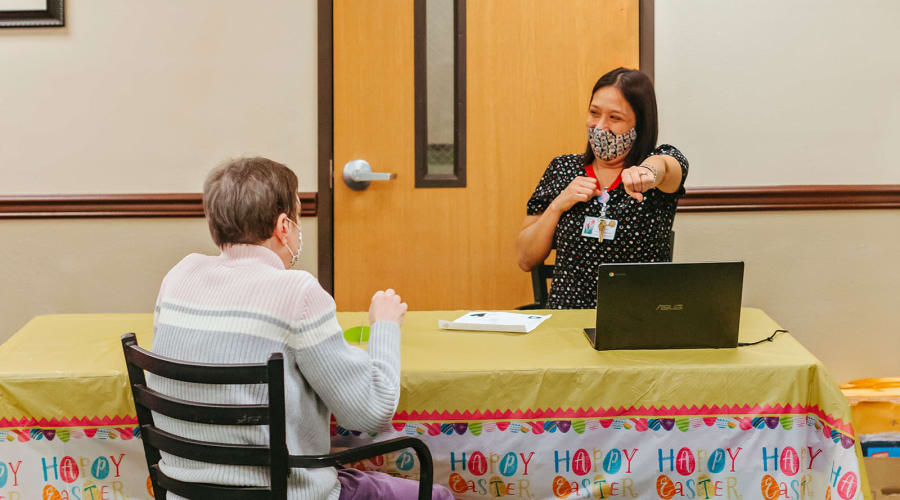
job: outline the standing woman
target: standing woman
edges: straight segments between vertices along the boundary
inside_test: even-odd
[[[517,241],[518,265],[526,272],[545,261],[555,241],[557,255],[547,308],[567,309],[596,307],[596,291],[599,263],[655,262],[668,261],[671,249],[668,236],[673,224],[677,201],[684,193],[684,182],[688,172],[688,161],[677,148],[664,144],[656,147],[658,129],[657,106],[652,83],[646,75],[636,70],[618,68],[602,76],[593,87],[587,118],[588,145],[584,154],[562,155],[552,160],[527,204],[527,214]]]

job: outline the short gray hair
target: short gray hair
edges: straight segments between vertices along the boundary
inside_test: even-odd
[[[235,244],[257,244],[269,238],[273,233],[278,216],[283,213],[293,220],[299,217],[300,208],[297,195],[298,183],[296,175],[284,165],[262,157],[233,159],[211,171],[204,184],[203,197],[203,206],[213,241],[220,247]]]

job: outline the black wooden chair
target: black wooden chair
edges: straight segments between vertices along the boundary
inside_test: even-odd
[[[167,491],[195,500],[270,500],[287,498],[287,476],[290,468],[312,468],[335,467],[407,448],[414,449],[420,463],[419,499],[430,500],[432,496],[433,468],[431,454],[423,442],[415,438],[398,438],[371,444],[328,455],[291,456],[287,450],[285,432],[284,378],[282,353],[273,353],[265,364],[211,364],[187,363],[157,355],[139,347],[133,332],[122,336],[122,344],[155,499],[165,499]],[[243,487],[184,482],[168,477],[159,469],[160,451],[192,460],[226,465],[265,466],[270,468],[270,487]],[[163,395],[147,387],[144,370],[162,377],[187,382],[210,384],[268,384],[269,404],[249,405],[207,404],[183,400]],[[240,445],[201,441],[184,438],[165,432],[154,425],[151,410],[176,419],[198,423],[221,425],[269,425],[269,445]]]
[[[548,282],[553,276],[554,265],[542,263],[533,268],[531,271],[533,293],[535,302],[531,304],[521,306],[516,309],[520,310],[524,310],[545,309],[549,298]],[[668,261],[673,261],[675,233],[670,230],[668,236],[669,248]],[[551,249],[556,249],[555,240]]]

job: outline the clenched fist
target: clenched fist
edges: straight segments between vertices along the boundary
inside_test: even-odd
[[[633,166],[622,171],[622,183],[626,193],[637,201],[642,202],[644,198],[643,193],[657,186],[657,177],[655,167],[651,167],[643,166]]]
[[[384,291],[377,291],[372,298],[369,313],[369,321],[370,325],[380,321],[388,321],[397,323],[398,325],[402,324],[408,305],[402,301],[401,297],[396,294],[394,290],[390,288]]]
[[[599,181],[595,178],[583,176],[578,176],[570,182],[570,184],[550,203],[562,212],[566,212],[579,202],[585,202],[594,197],[602,194],[599,189]]]

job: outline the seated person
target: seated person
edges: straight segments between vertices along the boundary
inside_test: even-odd
[[[672,227],[678,199],[684,195],[684,184],[688,171],[688,162],[678,149],[670,145],[656,146],[658,128],[656,100],[651,80],[640,71],[618,68],[602,76],[593,87],[586,121],[588,142],[585,153],[559,156],[552,160],[527,204],[527,214],[516,243],[519,267],[526,272],[545,261],[555,241],[557,253],[547,307],[559,309],[595,308],[599,263],[666,262],[670,253],[669,233]]]
[[[335,301],[307,271],[291,270],[302,250],[297,176],[285,166],[264,158],[246,158],[230,162],[212,171],[204,184],[203,203],[212,238],[223,253],[217,256],[190,254],[164,277],[155,308],[153,352],[189,362],[218,363],[263,363],[273,351],[283,353],[285,362],[286,436],[289,453],[300,455],[329,454],[331,413],[345,428],[374,433],[389,425],[397,407],[400,390],[400,328],[407,306],[393,290],[375,292],[368,315],[371,326],[368,352],[347,344],[337,320]],[[380,473],[324,468],[320,469],[291,469],[288,480],[289,498],[318,499],[379,498],[416,499],[418,483]],[[251,486],[267,486],[270,472],[264,467],[227,466],[191,461],[163,453],[160,468],[166,474],[182,481]],[[232,404],[259,404],[268,401],[266,385],[214,386],[179,382],[152,376],[147,385],[165,394],[194,400]],[[246,444],[268,444],[268,426],[211,426],[180,421],[156,414],[154,418],[161,429],[188,438]],[[449,490],[435,486],[434,499],[451,499]]]

